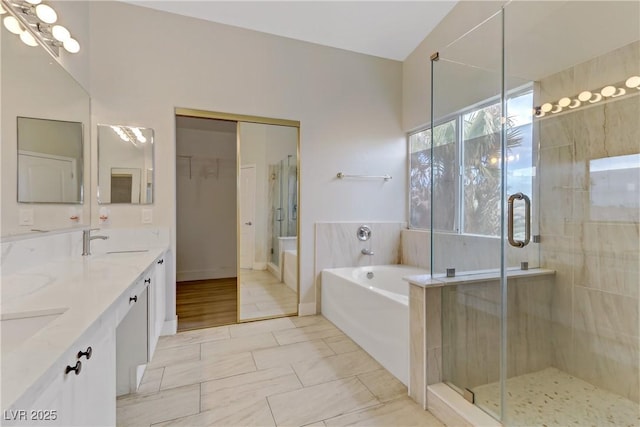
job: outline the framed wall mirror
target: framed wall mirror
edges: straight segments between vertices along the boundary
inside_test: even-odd
[[[154,180],[154,157],[153,142],[154,134],[153,129],[138,127],[118,125],[98,125],[98,203],[103,204],[153,204]]]
[[[83,123],[75,122],[23,117],[17,117],[18,164],[18,183],[17,202],[22,203],[65,203],[78,204],[83,202]]]
[[[176,188],[177,210],[176,249],[176,310],[178,317],[178,330],[189,330],[261,319],[296,315],[298,311],[299,291],[299,240],[299,121],[176,108]]]

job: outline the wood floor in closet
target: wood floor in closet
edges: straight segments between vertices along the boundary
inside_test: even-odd
[[[176,293],[178,324],[178,331],[184,331],[233,324],[237,322],[237,278],[228,278],[181,282],[177,282]]]

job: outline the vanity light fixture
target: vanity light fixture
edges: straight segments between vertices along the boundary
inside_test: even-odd
[[[571,97],[563,97],[555,102],[547,102],[534,108],[534,117],[541,118],[549,114],[554,114],[597,103],[601,101],[634,94],[640,94],[640,76],[631,76],[625,81],[611,85],[607,85],[597,90],[590,91],[588,90],[583,91],[576,95]]]
[[[58,19],[58,15],[54,8],[40,0],[0,0],[0,15],[7,13],[3,20],[4,26],[11,32],[19,36],[22,41],[29,46],[37,46],[38,43],[55,57],[59,56],[60,46],[70,53],[76,53],[80,51],[80,45],[77,40],[73,39],[68,29],[56,23]]]

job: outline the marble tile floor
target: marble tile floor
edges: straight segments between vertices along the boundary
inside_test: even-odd
[[[331,323],[321,316],[281,318],[185,332],[161,338],[154,356],[147,369],[138,392],[117,399],[117,426],[124,426],[329,426],[363,425],[374,426],[442,426],[440,422],[428,412],[423,410],[407,396],[407,388]]]
[[[240,286],[240,319],[256,319],[280,315],[293,314],[297,313],[297,294],[267,270],[257,270],[241,269],[239,280]]]
[[[623,397],[599,388],[555,368],[550,367],[536,372],[515,377],[508,379],[506,385],[507,425],[522,426],[593,426],[599,427],[612,426],[640,426],[640,407],[635,403]],[[499,382],[479,386],[473,389],[478,406],[494,413],[499,413],[500,391]]]

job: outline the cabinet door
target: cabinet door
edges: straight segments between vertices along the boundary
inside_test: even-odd
[[[84,351],[90,346],[92,350],[90,360],[83,356],[79,360],[83,363],[81,372],[77,377],[73,389],[73,407],[71,425],[80,426],[114,426],[116,421],[116,392],[115,381],[116,375],[115,352],[115,329],[110,329],[94,335],[83,341],[84,345],[77,350]]]
[[[155,277],[156,289],[156,329],[158,336],[162,334],[166,317],[166,288],[167,290],[166,281],[166,254],[156,263],[156,273]]]
[[[138,366],[146,364],[148,360],[148,287],[136,296],[136,301],[116,329],[116,392],[117,396],[127,394],[135,391],[137,387]]]
[[[63,363],[54,367],[55,375],[52,380],[27,407],[21,415],[22,419],[12,420],[3,420],[3,425],[84,426],[110,426],[116,423],[115,376],[115,334],[113,328],[101,328],[85,337],[63,357]],[[81,367],[78,376],[74,372],[64,373],[67,366],[74,367],[79,360]],[[91,357],[87,361],[86,356],[78,357],[78,351],[86,351],[91,346]]]
[[[157,309],[156,304],[157,294],[155,274],[151,275],[146,275],[151,281],[147,289],[148,295],[148,314],[147,325],[148,331],[147,335],[148,339],[148,348],[149,360],[152,358],[157,341],[156,324],[156,313]],[[151,271],[156,272],[153,267]]]

